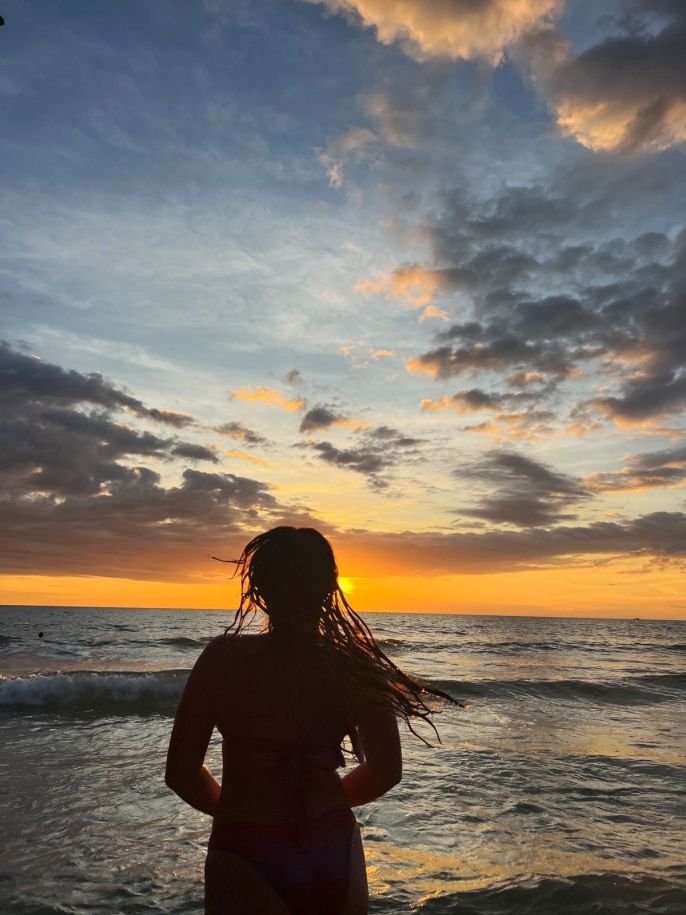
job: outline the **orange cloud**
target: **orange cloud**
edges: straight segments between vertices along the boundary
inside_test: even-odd
[[[359,280],[354,287],[354,291],[366,294],[383,294],[387,299],[400,300],[404,301],[413,307],[422,308],[429,306],[435,295],[445,284],[445,278],[443,272],[439,270],[429,270],[414,264],[394,269],[389,276],[380,276],[373,280]]]
[[[411,357],[406,360],[405,367],[408,372],[427,375],[433,378],[439,378],[439,370],[434,364],[425,362],[421,357]]]
[[[550,423],[555,417],[554,412],[543,410],[533,410],[521,413],[499,413],[493,419],[476,424],[462,427],[461,431],[478,433],[492,436],[495,441],[502,442],[510,440],[527,441],[532,441],[543,435],[549,435],[554,430]]]
[[[423,310],[419,318],[419,322],[423,322],[434,318],[446,321],[450,320],[450,315],[445,311],[432,304],[428,304]]]
[[[603,99],[586,103],[562,102],[556,108],[557,121],[561,128],[576,139],[580,144],[594,151],[612,151],[626,144],[634,124],[641,118],[646,101],[639,95],[633,98]],[[686,103],[677,98],[667,102],[661,120],[661,128],[652,135],[650,139],[640,145],[654,151],[663,150],[686,140]]]
[[[382,348],[370,350],[369,355],[374,360],[378,360],[384,358],[392,358],[395,354],[394,350],[390,349]]]
[[[533,78],[547,96],[560,128],[584,146],[595,151],[635,150],[660,151],[686,141],[686,99],[683,88],[675,76],[684,54],[675,28],[668,26],[654,35],[624,35],[591,47],[574,58],[568,40],[553,29],[544,29],[527,37],[523,42],[523,59]]]
[[[295,412],[304,409],[306,405],[306,401],[298,398],[289,399],[282,393],[278,390],[266,387],[260,387],[254,388],[250,387],[232,392],[232,397],[236,399],[251,402],[259,402],[271,405],[288,412]]]
[[[506,47],[519,39],[521,35],[548,22],[562,7],[562,0],[483,0],[477,3],[454,2],[448,3],[443,0],[318,0],[335,13],[355,12],[360,18],[364,26],[375,28],[379,42],[386,45],[399,41],[406,53],[419,60],[435,57],[458,59],[484,58],[494,65],[501,62]]]
[[[256,456],[244,451],[235,449],[231,449],[224,452],[225,456],[249,462],[261,466],[270,466],[269,462]]]
[[[420,408],[425,411],[436,412],[456,406],[452,401],[452,398],[444,395],[436,400],[425,399],[420,402]]]

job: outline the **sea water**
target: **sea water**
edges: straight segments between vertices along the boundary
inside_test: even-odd
[[[673,621],[558,619],[440,615],[364,614],[384,651],[399,665],[469,703],[465,709],[449,707],[435,717],[442,743],[424,728],[432,748],[403,731],[403,781],[385,797],[355,811],[365,840],[372,913],[460,913],[464,915],[617,915],[686,913],[686,623]],[[174,711],[188,671],[207,640],[223,631],[233,614],[205,611],[123,610],[86,608],[0,607],[0,914],[85,913],[202,913],[202,868],[211,820],[183,804],[164,785],[165,755]],[[220,746],[216,733],[208,752],[209,768],[220,773]]]

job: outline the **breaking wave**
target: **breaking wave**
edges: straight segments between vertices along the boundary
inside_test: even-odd
[[[173,714],[188,674],[187,668],[150,672],[112,671],[81,671],[0,678],[0,709],[20,711],[40,708],[48,712],[63,714],[115,714],[122,715]],[[533,698],[544,699],[572,699],[626,705],[662,702],[684,697],[686,689],[686,674],[656,674],[609,681],[561,680],[484,680],[480,681],[434,680],[428,681],[458,698],[509,699]]]
[[[188,669],[147,672],[113,672],[81,671],[69,673],[41,674],[22,677],[0,677],[0,708],[16,711],[41,708],[47,712],[99,715],[112,714],[173,714],[188,674]]]
[[[531,698],[579,699],[624,705],[639,704],[682,698],[686,687],[686,674],[659,674],[600,681],[590,681],[577,679],[547,680],[522,679],[505,681],[493,680],[476,681],[438,680],[433,683],[456,697]]]

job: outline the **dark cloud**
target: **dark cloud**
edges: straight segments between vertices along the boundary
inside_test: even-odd
[[[0,465],[5,491],[29,494],[33,491],[64,495],[70,493],[97,493],[110,481],[122,479],[128,471],[118,462],[125,457],[166,458],[171,441],[146,432],[140,432],[118,424],[101,415],[86,414],[64,408],[51,408],[44,411],[28,410],[21,415],[8,416],[0,422],[0,441],[3,447]]]
[[[462,320],[436,334],[433,346],[406,361],[407,369],[443,380],[461,376],[504,375],[508,386],[529,386],[535,380],[540,395],[545,394],[558,410],[557,391],[563,381],[569,391],[589,367],[607,382],[601,395],[582,398],[572,412],[572,420],[603,417],[619,423],[637,423],[678,413],[686,402],[686,231],[672,239],[663,232],[645,231],[632,238],[598,236],[598,229],[617,206],[615,196],[630,195],[632,190],[602,168],[595,173],[573,168],[553,174],[549,186],[509,187],[497,192],[490,201],[474,201],[462,192],[446,193],[444,209],[428,229],[435,260],[427,269],[414,264],[412,270],[418,284],[425,271],[428,285],[445,297],[457,291],[467,295],[472,309],[461,307]],[[622,177],[645,175],[633,166],[616,168]],[[637,200],[658,192],[638,182]],[[668,191],[653,169],[645,168],[662,193]],[[498,398],[509,411],[503,391],[490,392],[494,407]],[[458,393],[454,406],[469,408],[469,399]],[[609,196],[602,179],[614,188]],[[585,189],[582,179],[594,176]]]
[[[686,481],[686,446],[633,455],[626,459],[624,467],[618,472],[604,472],[592,474],[583,482],[592,490],[598,492],[608,492],[641,490],[679,485]]]
[[[300,385],[303,381],[303,377],[300,370],[294,368],[286,373],[283,379],[283,383],[291,385]]]
[[[139,400],[118,389],[98,373],[85,375],[73,370],[67,370],[16,350],[4,341],[0,341],[0,407],[17,403],[39,403],[45,406],[66,404],[85,403],[111,410],[124,409],[132,412],[140,417],[150,419],[176,427],[184,427],[194,423],[193,417],[171,411],[148,408]]]
[[[548,376],[563,378],[571,374],[572,364],[564,348],[555,342],[539,341],[528,341],[506,331],[489,339],[488,335],[493,327],[483,326],[483,341],[476,343],[469,342],[461,346],[439,346],[408,361],[408,367],[413,371],[429,374],[438,379],[447,379],[469,373],[486,371],[497,372],[518,368],[538,371]]]
[[[363,562],[368,557],[369,573],[420,575],[480,574],[552,567],[566,567],[575,562],[585,563],[592,556],[619,559],[634,557],[655,557],[676,563],[681,567],[686,563],[686,513],[676,512],[655,512],[627,521],[599,521],[584,525],[560,525],[552,528],[536,527],[519,530],[494,530],[482,532],[426,533],[379,533],[361,532],[355,536],[355,547]],[[361,575],[367,571],[363,566]]]
[[[311,446],[325,462],[353,470],[368,476],[373,476],[392,465],[392,460],[379,449],[365,445],[356,448],[340,449],[328,442],[322,441]]]
[[[312,443],[308,446],[315,450],[321,459],[333,465],[343,468],[353,470],[365,476],[370,486],[375,489],[383,489],[389,484],[382,473],[400,464],[416,458],[421,440],[403,434],[397,430],[387,426],[378,426],[359,435],[355,447],[339,448],[326,441]]]
[[[421,440],[417,438],[408,436],[393,428],[385,425],[381,425],[368,430],[364,434],[364,438],[369,441],[380,441],[388,443],[392,446],[404,448],[410,447],[421,444]]]
[[[232,421],[215,427],[215,431],[222,435],[226,435],[236,440],[241,441],[248,445],[255,445],[263,446],[269,443],[268,439],[263,436],[259,433],[249,428],[239,421]]]
[[[461,481],[469,480],[469,485],[490,490],[474,508],[462,508],[459,513],[493,522],[515,525],[521,527],[535,527],[551,525],[575,516],[567,511],[569,507],[589,497],[589,493],[578,480],[560,473],[541,463],[516,452],[500,450],[495,450],[486,453],[479,462],[458,468],[454,475]]]
[[[3,523],[0,537],[3,571],[10,572],[69,574],[97,574],[130,577],[161,577],[179,575],[201,555],[219,548],[224,537],[244,538],[243,531],[285,514],[287,509],[278,505],[265,483],[236,475],[185,469],[178,484],[167,485],[149,462],[187,460],[219,461],[212,448],[125,425],[112,417],[111,412],[130,409],[140,419],[154,419],[159,412],[145,407],[97,375],[89,376],[44,364],[3,347],[2,417],[0,421],[0,482],[2,486]]]
[[[191,460],[203,460],[210,461],[214,463],[218,463],[219,459],[216,453],[210,448],[196,444],[186,443],[177,445],[172,448],[171,452],[174,456]]]
[[[338,412],[334,409],[323,405],[316,405],[308,410],[305,414],[302,420],[299,428],[301,433],[305,433],[312,432],[328,428],[334,425],[344,425],[349,424],[350,420],[345,414]]]
[[[433,411],[451,408],[462,414],[467,414],[486,411],[491,412],[497,412],[515,408],[524,404],[533,404],[542,397],[545,389],[541,391],[524,390],[514,393],[510,392],[502,393],[489,392],[476,388],[459,391],[452,395],[440,398],[436,401],[424,400],[421,405],[423,409]],[[522,377],[519,381],[517,376],[510,376],[507,383],[511,386],[527,387],[532,383],[527,381],[526,373],[518,373]]]
[[[231,543],[236,556],[241,551],[237,546],[246,540],[245,530],[270,524],[271,517],[280,513],[279,507],[265,485],[253,480],[228,474],[210,474],[186,469],[178,486],[163,487],[158,474],[145,467],[121,468],[118,479],[109,481],[107,492],[96,495],[81,493],[58,499],[53,495],[13,496],[3,504],[3,548],[0,554],[1,571],[20,574],[93,574],[131,578],[183,579],[201,567],[210,575],[209,553],[223,551]]]
[[[629,16],[617,22],[627,30],[587,49],[576,57],[562,56],[553,49],[562,47],[561,39],[552,33],[540,33],[529,38],[529,50],[532,56],[534,74],[550,96],[561,126],[591,149],[627,151],[663,149],[686,140],[686,68],[682,65],[686,55],[686,9],[682,3],[628,1],[625,6]],[[655,29],[655,15],[667,17],[668,21]]]

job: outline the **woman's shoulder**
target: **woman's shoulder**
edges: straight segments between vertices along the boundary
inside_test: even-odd
[[[241,665],[242,659],[255,655],[256,651],[264,642],[264,637],[256,634],[234,636],[222,634],[213,638],[209,641],[196,661],[195,667],[196,673],[202,673],[214,679],[218,675],[224,676],[227,670]]]
[[[252,652],[258,649],[266,643],[267,637],[261,634],[241,634],[237,636],[224,633],[211,639],[205,648],[201,656],[205,656],[208,660],[224,659],[229,656],[238,657]]]

